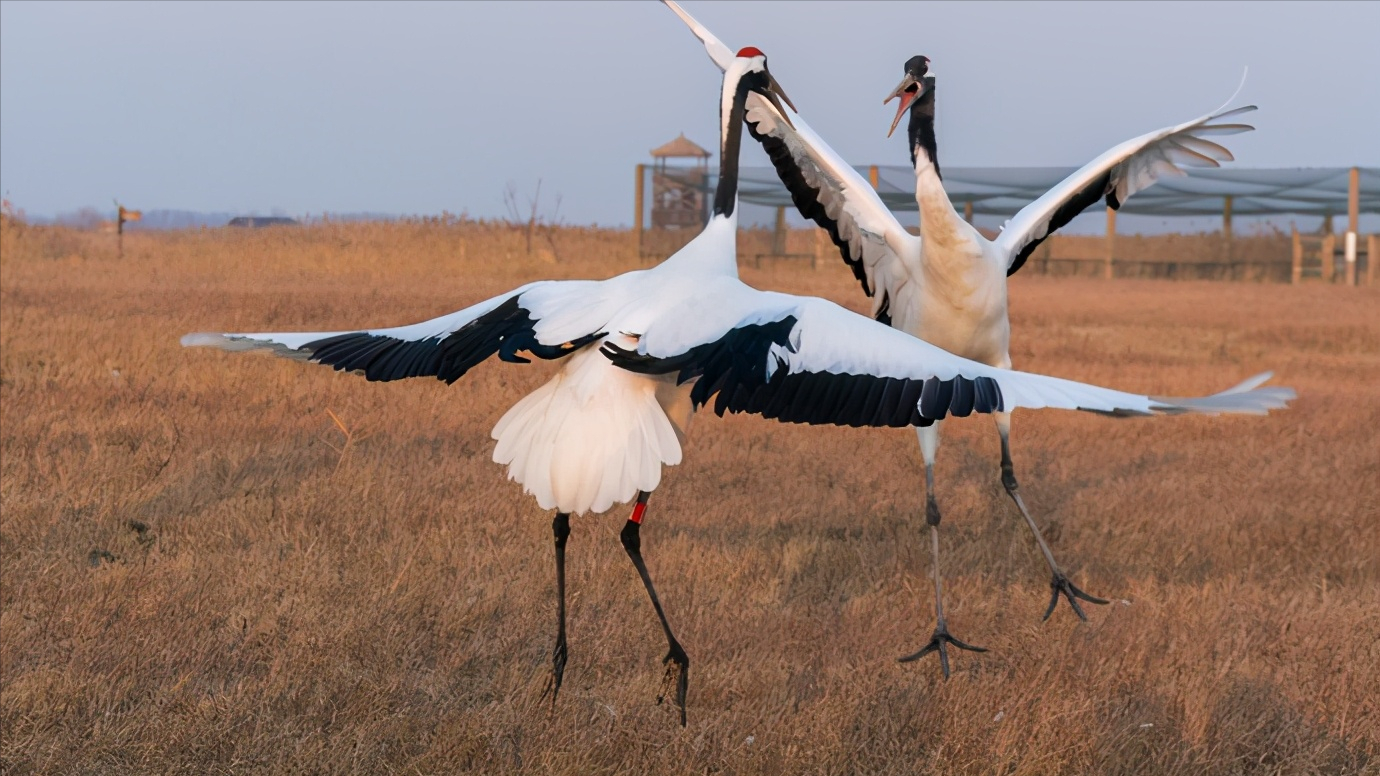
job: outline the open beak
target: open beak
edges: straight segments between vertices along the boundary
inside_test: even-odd
[[[792,112],[795,112],[795,107],[780,85],[770,73],[768,72],[769,86],[764,95],[773,105],[789,126],[794,130],[794,125],[789,115],[782,105],[783,102],[790,107]]]
[[[918,81],[914,76],[907,74],[893,92],[886,97],[884,104],[888,103],[893,99],[899,98],[900,102],[893,121],[887,135],[888,139],[892,135],[905,113],[924,90],[924,84]]]

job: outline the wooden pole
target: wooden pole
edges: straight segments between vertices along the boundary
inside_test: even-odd
[[[1224,259],[1227,265],[1228,279],[1234,279],[1235,273],[1232,261],[1232,243],[1233,237],[1232,220],[1233,198],[1230,194],[1224,198],[1223,221],[1224,251]]]
[[[640,235],[643,230],[644,218],[645,168],[645,164],[636,164],[635,199],[634,230]]]
[[[967,223],[972,224],[973,220],[973,203],[970,201],[964,203],[964,218]]]
[[[1049,266],[1052,256],[1052,240],[1049,236],[1042,243],[1041,249],[1043,254],[1043,260],[1039,274],[1047,275],[1049,271]]]
[[[1351,167],[1349,177],[1348,210],[1348,231],[1355,233],[1359,231],[1359,167]]]
[[[1322,277],[1325,282],[1330,283],[1334,282],[1336,273],[1335,260],[1335,247],[1336,237],[1334,233],[1330,231],[1323,236],[1321,248],[1322,270]]]
[[[1107,215],[1106,252],[1104,270],[1104,279],[1110,279],[1113,277],[1113,268],[1116,227],[1116,210],[1108,206]]]
[[[784,206],[778,206],[776,210],[775,227],[773,237],[773,254],[777,256],[782,256],[786,254],[787,231],[786,226],[786,211]]]
[[[645,164],[636,164],[635,198],[634,231],[636,236],[640,260],[643,253],[644,201],[645,175]]]
[[[1292,243],[1292,257],[1291,284],[1299,284],[1301,280],[1303,251],[1301,237],[1295,225],[1291,223]]]
[[[876,191],[879,186],[879,174],[877,165],[871,165],[869,168],[869,183]]]
[[[1349,286],[1355,286],[1357,281],[1356,272],[1358,245],[1358,236],[1356,232],[1350,231],[1344,235],[1344,283]]]
[[[1371,287],[1375,281],[1375,269],[1377,261],[1377,248],[1380,248],[1380,240],[1376,234],[1368,235],[1366,285]]]
[[[1348,231],[1345,237],[1344,249],[1345,255],[1345,281],[1347,285],[1352,286],[1356,285],[1356,266],[1359,236],[1358,232],[1359,224],[1359,167],[1351,167],[1349,175],[1348,211]]]

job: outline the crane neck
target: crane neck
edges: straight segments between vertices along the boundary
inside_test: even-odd
[[[748,71],[749,63],[737,59],[725,72],[721,97],[720,165],[711,218],[699,235],[660,265],[662,271],[737,276],[736,240],[737,220],[736,206],[739,187],[739,158],[750,78],[762,75]]]
[[[732,217],[736,210],[739,182],[740,153],[749,84],[749,78],[759,74],[747,72],[742,64],[736,62],[726,71],[721,96],[721,140],[720,167],[713,208],[713,216]]]
[[[936,176],[942,178],[937,157],[937,146],[935,132],[935,86],[933,77],[929,77],[927,87],[924,93],[909,109],[908,135],[911,151],[912,163],[919,175],[923,167],[932,166]]]
[[[955,209],[944,187],[938,161],[935,128],[935,86],[933,76],[926,76],[926,90],[911,107],[908,131],[916,180],[916,198],[920,213],[920,225],[925,247],[926,258],[923,264],[927,275],[937,288],[948,285],[961,285],[972,264],[973,253],[978,247],[973,241],[974,233]]]

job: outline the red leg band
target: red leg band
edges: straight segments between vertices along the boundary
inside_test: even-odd
[[[630,518],[630,521],[640,525],[644,513],[646,509],[646,504],[640,502],[635,505],[633,512]]]

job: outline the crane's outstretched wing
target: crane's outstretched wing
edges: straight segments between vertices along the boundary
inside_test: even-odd
[[[645,374],[675,374],[679,383],[696,380],[690,396],[696,408],[714,400],[714,412],[752,413],[786,422],[855,426],[923,426],[945,417],[1043,407],[1088,411],[1119,416],[1188,413],[1229,413],[1262,414],[1285,406],[1295,395],[1291,388],[1259,387],[1270,375],[1261,375],[1224,392],[1203,398],[1173,398],[1138,395],[1046,376],[1001,369],[957,357],[923,341],[821,299],[757,291],[745,286],[719,289],[666,314],[641,334],[634,349],[606,339],[600,350],[619,367]]]
[[[881,201],[872,186],[823,141],[797,113],[785,105],[791,123],[784,121],[774,106],[754,93],[748,97],[746,120],[750,135],[762,144],[800,213],[825,229],[869,297],[874,297],[872,316],[888,323],[892,306],[905,304],[913,272],[918,272],[920,239],[906,231]],[[673,0],[663,0],[702,42],[712,61],[723,71],[732,60],[732,51]]]
[[[208,346],[230,351],[268,350],[277,355],[329,365],[338,370],[359,372],[372,381],[389,381],[411,377],[432,376],[451,384],[480,362],[496,354],[504,361],[519,363],[531,362],[521,352],[545,359],[560,358],[602,337],[604,332],[588,331],[568,339],[555,339],[562,333],[553,332],[547,317],[561,318],[570,306],[567,301],[599,284],[595,281],[543,281],[530,284],[451,314],[409,326],[351,331],[271,333],[192,333],[181,338],[182,346]]]
[[[1256,110],[1253,105],[1225,111],[1221,109],[1188,122],[1152,132],[1117,145],[1071,175],[1038,199],[1020,210],[1005,226],[995,242],[1006,258],[1008,275],[1015,273],[1042,241],[1100,199],[1105,199],[1108,206],[1116,210],[1135,193],[1151,186],[1162,176],[1182,176],[1186,174],[1180,167],[1219,167],[1220,163],[1235,159],[1227,148],[1206,138],[1213,136],[1237,134],[1255,129],[1247,124],[1221,122],[1225,119]]]

